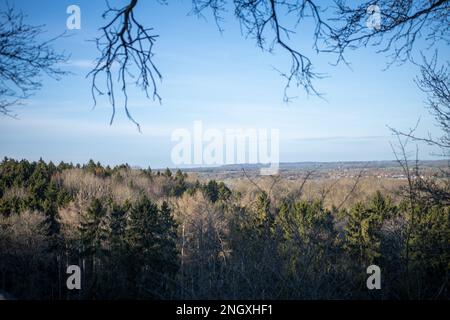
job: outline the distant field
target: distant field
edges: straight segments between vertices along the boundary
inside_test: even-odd
[[[191,179],[198,178],[201,182],[213,179],[223,182],[232,189],[250,197],[260,190],[268,191],[272,188],[271,192],[275,199],[282,199],[286,197],[310,199],[323,198],[325,206],[330,208],[333,206],[346,208],[358,201],[365,201],[377,191],[381,191],[391,196],[394,202],[399,202],[399,190],[408,182],[401,166],[395,161],[371,161],[369,162],[323,162],[284,163],[280,164],[279,176],[275,177],[267,176],[260,176],[259,171],[262,166],[254,165],[234,165],[211,168],[199,168],[182,170],[188,173]],[[442,160],[435,161],[419,161],[421,175],[425,177],[439,175],[441,168],[448,168],[448,161]]]

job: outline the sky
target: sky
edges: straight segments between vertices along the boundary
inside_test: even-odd
[[[91,82],[86,76],[98,54],[92,39],[99,35],[105,1],[27,0],[13,0],[14,6],[27,14],[26,22],[35,25],[45,25],[46,37],[50,38],[65,31],[69,36],[57,40],[54,47],[71,55],[68,63],[61,66],[72,73],[59,81],[43,77],[43,88],[22,105],[13,108],[19,119],[0,116],[0,155],[19,159],[60,161],[84,163],[91,159],[113,165],[122,163],[151,168],[175,167],[170,153],[176,143],[170,139],[173,131],[181,128],[192,132],[195,121],[200,121],[205,129],[214,129],[224,132],[228,129],[280,130],[279,157],[280,162],[389,160],[394,158],[391,145],[395,141],[387,126],[403,130],[413,127],[420,117],[419,134],[440,134],[423,104],[426,98],[413,81],[419,70],[412,64],[395,65],[386,70],[387,56],[377,53],[373,47],[347,52],[347,60],[351,62],[351,68],[345,65],[332,66],[335,56],[314,53],[308,30],[312,26],[304,25],[291,39],[291,43],[304,51],[311,59],[316,70],[327,76],[314,82],[317,89],[324,94],[324,99],[306,95],[302,89],[291,88],[290,95],[298,97],[287,105],[283,100],[284,81],[274,69],[287,70],[290,57],[278,48],[272,53],[263,52],[256,46],[254,41],[243,36],[238,23],[229,13],[222,24],[224,31],[219,32],[212,17],[206,14],[204,19],[191,15],[191,1],[169,1],[169,5],[162,5],[154,1],[139,1],[137,18],[159,35],[154,48],[156,54],[154,59],[163,76],[162,82],[158,85],[162,103],[148,99],[139,89],[130,88],[129,110],[142,127],[141,133],[128,119],[119,104],[114,123],[110,125],[111,107],[105,99],[100,99],[94,109],[90,90]],[[81,30],[66,30],[67,7],[74,4],[81,8]],[[434,159],[434,149],[420,144],[420,159]],[[440,56],[449,56],[449,47],[440,49]],[[119,4],[125,1],[111,1],[111,4]]]

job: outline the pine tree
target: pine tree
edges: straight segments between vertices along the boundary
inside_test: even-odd
[[[258,195],[256,206],[256,225],[261,226],[267,230],[270,226],[272,222],[272,218],[273,218],[270,211],[270,200],[266,192],[263,192]]]
[[[126,225],[126,215],[130,207],[130,205],[127,201],[124,205],[120,205],[115,203],[113,203],[111,208],[109,225],[110,233],[110,237],[109,242],[111,247],[111,251],[115,251],[120,250],[123,246],[125,237]]]
[[[166,266],[165,273],[173,277],[178,269],[178,254],[176,249],[177,237],[177,225],[173,218],[171,210],[168,204],[165,200],[160,207],[159,214],[159,231],[161,242],[160,246],[162,257],[161,263]]]
[[[217,201],[219,196],[219,190],[217,182],[214,180],[210,180],[206,186],[204,186],[204,193],[207,198],[213,203]]]
[[[47,191],[48,186],[50,182],[50,175],[47,169],[46,163],[40,160],[37,164],[32,175],[31,175],[29,183],[29,190],[31,194],[30,200],[30,205],[32,209],[37,210],[43,210],[43,202],[46,198],[46,194],[49,195]]]
[[[231,190],[226,186],[224,182],[220,182],[218,185],[218,198],[223,201],[227,200],[230,198],[231,194]]]
[[[172,192],[174,196],[179,197],[186,191],[187,187],[185,180],[185,177],[181,171],[182,170],[177,170],[175,177],[175,184],[173,188],[173,192]]]
[[[107,243],[107,250],[103,256],[104,264],[105,267],[101,274],[101,285],[102,297],[109,299],[119,299],[128,298],[127,293],[130,289],[127,285],[127,279],[126,274],[129,261],[125,238],[127,221],[127,214],[130,208],[128,201],[122,205],[113,202],[110,205],[110,209],[108,215],[107,232],[108,236]]]
[[[167,278],[173,278],[176,264],[176,225],[171,215],[167,204],[163,204],[160,210],[147,197],[143,196],[139,201],[132,206],[130,212],[126,235],[128,250],[130,256],[128,272],[130,282],[130,287],[136,288],[134,295],[141,297],[156,297],[167,294]]]
[[[377,191],[376,193],[369,203],[369,207],[368,210],[381,222],[387,219],[392,218],[396,215],[397,209],[392,203],[391,198],[383,196],[381,192]]]
[[[107,238],[107,229],[105,226],[106,208],[102,204],[101,199],[94,199],[86,212],[83,216],[79,228],[81,250],[82,264],[84,278],[83,285],[85,288],[84,293],[87,298],[95,298],[101,292],[100,287],[102,285],[98,280],[100,274],[101,277],[102,267],[102,261],[104,261],[105,249],[105,241]]]
[[[334,230],[333,218],[330,211],[325,209],[321,201],[307,201],[303,200],[293,203],[289,201],[285,200],[281,205],[275,220],[273,229],[277,239],[279,259],[283,270],[283,276],[292,281],[306,281],[307,277],[312,274],[319,274],[324,278],[333,276],[330,272],[329,266],[336,263],[334,252],[336,249],[335,241],[338,233]]]
[[[380,249],[381,241],[381,228],[383,223],[388,217],[392,217],[396,211],[395,207],[391,204],[390,200],[383,197],[378,191],[367,206],[360,202],[353,206],[348,213],[348,222],[345,231],[345,246],[351,256],[356,257],[360,263],[368,265],[372,264],[378,261],[381,253]]]
[[[450,271],[450,208],[442,205],[434,205],[430,207],[424,206],[417,208],[415,224],[411,226],[409,276],[410,288],[414,298],[419,298],[425,296],[434,296],[438,298],[449,296],[450,292],[448,282]]]
[[[168,168],[167,167],[164,174],[166,177],[170,177],[168,178],[172,177],[172,173],[170,169]]]
[[[105,232],[104,228],[101,223],[104,218],[106,214],[106,210],[99,199],[96,198],[92,201],[90,206],[84,216],[83,216],[79,230],[84,254],[89,256],[101,250],[101,246],[102,242],[105,238]]]

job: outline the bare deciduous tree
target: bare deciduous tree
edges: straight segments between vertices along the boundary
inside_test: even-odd
[[[419,120],[415,127],[406,132],[390,128],[395,135],[403,136],[417,142],[423,142],[441,149],[443,157],[448,157],[450,150],[450,66],[449,62],[441,66],[437,66],[437,54],[435,54],[430,61],[423,57],[423,63],[420,68],[421,74],[415,79],[418,86],[427,96],[426,106],[429,110],[430,114],[434,116],[435,120],[435,125],[441,130],[442,134],[440,137],[435,137],[430,133],[425,137],[418,136],[415,132],[419,124]]]
[[[435,118],[436,124],[442,131],[442,136],[438,138],[429,137],[422,140],[430,144],[435,145],[443,149],[448,153],[450,149],[450,64],[448,61],[445,66],[437,67],[437,56],[436,54],[430,62],[424,56],[424,62],[421,68],[421,74],[416,81],[420,89],[427,94],[427,106],[430,112]]]
[[[58,37],[45,41],[39,41],[39,37],[45,32],[43,26],[32,26],[25,23],[25,17],[23,13],[14,9],[13,7],[8,7],[0,12],[0,113],[5,115],[14,116],[10,108],[15,105],[20,104],[38,90],[42,87],[42,76],[46,75],[57,80],[63,75],[67,73],[59,68],[58,65],[66,60],[66,55],[56,52],[52,47],[53,42]]]

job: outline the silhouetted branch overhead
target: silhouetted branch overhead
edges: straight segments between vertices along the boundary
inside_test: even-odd
[[[415,79],[418,86],[427,96],[427,107],[435,119],[437,127],[441,130],[442,134],[440,137],[433,137],[430,133],[425,137],[416,135],[415,132],[419,124],[418,122],[415,127],[407,132],[405,132],[390,128],[394,134],[403,136],[411,139],[415,141],[420,141],[440,148],[444,152],[443,156],[449,157],[450,147],[450,66],[448,62],[440,67],[437,66],[437,55],[434,55],[430,61],[423,57],[423,63],[420,68],[421,74]]]
[[[289,102],[288,89],[293,86],[301,87],[309,94],[320,95],[313,84],[314,80],[322,77],[314,70],[312,61],[305,52],[292,44],[291,36],[300,29],[303,22],[312,22],[312,47],[318,52],[338,54],[338,60],[347,63],[344,57],[346,50],[369,45],[377,47],[379,52],[391,53],[392,61],[403,62],[412,58],[411,54],[419,38],[423,38],[431,48],[438,42],[449,43],[450,19],[450,0],[421,0],[417,1],[403,0],[380,0],[375,2],[367,1],[358,5],[344,0],[336,0],[332,3],[323,4],[313,0],[192,0],[192,13],[200,17],[209,10],[221,32],[226,12],[231,8],[245,36],[254,39],[258,47],[264,51],[271,52],[278,48],[287,53],[289,57],[290,65],[287,70],[278,71],[285,79],[284,100]],[[96,41],[101,54],[93,71],[89,74],[93,75],[92,92],[94,99],[97,95],[108,93],[113,109],[112,121],[114,117],[116,105],[114,91],[114,64],[118,67],[117,75],[125,100],[125,109],[129,118],[136,123],[128,111],[127,80],[131,80],[149,96],[150,90],[152,98],[160,100],[156,81],[161,79],[161,75],[153,61],[153,48],[157,35],[151,34],[152,29],[137,21],[134,15],[138,0],[129,0],[128,4],[119,9],[109,7],[103,17],[110,17],[109,21],[101,30],[103,35]],[[368,27],[367,22],[371,14],[368,9],[374,5],[378,7],[380,22],[376,27]],[[106,90],[102,90],[99,85],[100,77],[104,77]],[[134,72],[138,73],[137,77],[132,76]],[[165,5],[167,1],[158,1]]]
[[[308,94],[320,95],[313,85],[313,79],[320,78],[320,74],[316,73],[313,69],[312,60],[301,51],[290,44],[290,35],[295,33],[294,28],[287,28],[286,15],[294,17],[297,25],[305,19],[312,18],[315,24],[313,37],[314,41],[314,48],[319,51],[319,40],[326,37],[330,37],[335,32],[322,16],[323,10],[313,1],[305,0],[301,1],[275,0],[233,0],[234,10],[234,14],[240,24],[241,28],[246,36],[255,40],[258,47],[264,51],[273,52],[277,47],[287,52],[290,58],[290,68],[286,71],[277,70],[286,81],[284,92],[284,100],[289,102],[288,90],[293,83],[296,87],[303,87]],[[209,8],[212,12],[218,26],[221,31],[220,23],[222,20],[222,16],[226,10],[227,1],[223,0],[193,0],[194,6],[193,12],[202,16],[202,12]]]
[[[12,7],[7,7],[5,10],[0,12],[0,113],[7,115],[14,116],[10,108],[15,105],[21,104],[34,93],[42,87],[41,81],[43,74],[58,80],[62,75],[67,74],[57,66],[66,60],[66,55],[57,52],[52,48],[52,44],[57,37],[43,42],[39,42],[39,38],[45,31],[42,26],[31,26],[24,22],[25,15],[21,12],[16,10]]]
[[[113,108],[113,113],[111,119],[111,124],[114,119],[115,113],[116,99],[114,91],[114,81],[113,77],[114,69],[117,65],[117,80],[121,86],[121,90],[125,99],[124,106],[128,118],[136,124],[139,129],[139,125],[132,117],[128,109],[128,99],[127,88],[128,80],[132,80],[136,86],[140,87],[145,93],[148,98],[151,94],[153,99],[161,100],[159,93],[158,95],[157,81],[162,78],[161,74],[153,62],[153,48],[157,35],[150,34],[154,29],[145,27],[135,18],[134,11],[138,1],[136,0],[131,0],[129,4],[119,9],[108,6],[107,11],[103,14],[103,18],[112,17],[105,26],[101,28],[102,35],[96,39],[97,47],[101,54],[97,61],[95,68],[88,74],[92,76],[92,95],[96,103],[96,96],[106,93]],[[106,91],[100,88],[101,77],[105,80]],[[133,73],[137,72],[137,78]]]
[[[301,35],[304,40],[310,42],[315,52],[337,54],[338,60],[346,62],[344,55],[347,50],[370,45],[392,56],[391,62],[414,61],[412,52],[417,50],[419,38],[431,48],[438,49],[438,44],[448,45],[450,41],[450,0],[386,0],[355,2],[341,0],[325,3],[315,0],[192,0],[192,12],[200,17],[209,10],[221,32],[225,14],[231,9],[245,36],[254,40],[260,49],[267,52],[278,50],[287,54],[289,65],[285,70],[277,71],[285,78],[284,100],[289,101],[290,87],[302,87],[308,94],[321,95],[315,87],[315,80],[322,76],[315,71],[312,59],[303,48],[295,44],[293,37],[306,29],[309,35]],[[92,94],[95,104],[99,95],[107,94],[113,109],[111,123],[114,119],[118,97],[115,87],[119,86],[126,114],[139,128],[128,109],[129,85],[134,84],[143,91],[148,98],[161,101],[158,86],[162,76],[154,60],[154,45],[158,37],[147,24],[136,17],[139,0],[129,0],[121,7],[111,7],[107,2],[107,8],[103,15],[106,21],[96,42],[100,55],[89,75],[92,79]],[[57,63],[64,60],[64,56],[53,51],[50,44],[53,40],[39,43],[37,38],[43,31],[42,27],[27,26],[23,22],[23,14],[11,11],[3,12],[0,28],[1,71],[4,78],[1,89],[1,113],[7,113],[8,107],[18,103],[41,86],[40,73],[46,73],[55,78],[64,73],[55,67]],[[377,5],[380,22],[374,27],[368,27],[367,22],[371,14],[367,9]],[[20,47],[19,54],[9,55],[16,41]],[[168,4],[166,0],[158,0],[162,4]]]
[[[336,35],[329,44],[330,50],[339,54],[340,59],[343,59],[343,54],[347,48],[353,49],[369,45],[379,47],[378,52],[387,53],[391,58],[390,63],[397,62],[413,61],[412,53],[417,41],[421,38],[431,47],[440,41],[448,44],[450,40],[450,0],[420,0],[416,1],[406,0],[390,0],[368,1],[361,3],[355,7],[353,1],[336,0],[337,9],[336,16],[333,20],[338,24]],[[375,4],[379,10],[380,25],[371,28],[367,28],[368,8]]]
[[[427,106],[430,112],[435,118],[438,127],[442,130],[443,134],[440,138],[432,139],[428,143],[435,144],[450,151],[450,63],[448,62],[440,67],[437,67],[437,55],[435,55],[429,62],[424,56],[423,60],[423,64],[421,67],[421,75],[417,77],[416,82],[421,90],[427,94]]]
[[[223,30],[220,23],[224,21],[223,16],[226,12],[227,0],[192,0],[193,7],[191,12],[199,17],[205,18],[203,11],[210,9],[211,11],[217,26],[221,33]]]

